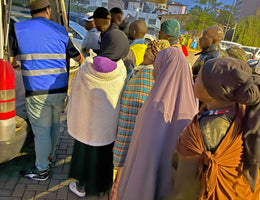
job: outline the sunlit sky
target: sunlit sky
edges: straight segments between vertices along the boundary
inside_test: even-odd
[[[175,1],[186,5],[190,5],[188,7],[188,10],[194,6],[196,5],[193,0],[175,0]],[[234,0],[220,0],[218,1],[224,3],[222,4],[232,5],[233,1]]]

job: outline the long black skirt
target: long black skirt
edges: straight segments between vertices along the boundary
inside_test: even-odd
[[[85,186],[86,194],[89,195],[97,195],[102,192],[106,192],[111,189],[113,182],[113,153],[112,151],[114,143],[104,146],[100,146],[98,147],[87,145],[76,140],[75,141],[72,156],[69,174],[69,178],[73,178],[78,180],[80,184]]]

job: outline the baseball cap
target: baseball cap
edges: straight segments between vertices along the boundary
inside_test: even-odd
[[[47,0],[30,0],[30,4],[29,6],[32,11],[41,9],[46,7],[49,6],[49,1]]]
[[[165,32],[168,35],[176,37],[179,37],[180,30],[180,26],[179,22],[175,19],[169,19],[165,21],[161,24],[161,30]]]
[[[83,17],[83,20],[88,21],[93,21],[93,18],[90,17],[92,16],[86,15]]]
[[[110,13],[106,8],[102,7],[98,7],[95,11],[93,15],[93,16],[90,17],[90,19],[94,18],[94,19],[98,18],[103,19],[111,19],[111,15]]]

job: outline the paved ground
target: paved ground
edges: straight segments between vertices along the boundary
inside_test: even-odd
[[[191,51],[187,52],[190,54],[187,56],[188,62],[190,63],[191,67],[195,62],[199,56],[196,56],[194,55],[198,52]]]
[[[69,136],[67,132],[66,119],[66,114],[63,114],[61,119],[62,125],[60,131],[61,134],[59,143],[57,145],[56,155],[55,162],[51,169],[51,174],[49,180],[43,182],[27,179],[20,176],[19,171],[28,167],[32,166],[34,161],[34,151],[33,142],[32,138],[28,138],[26,142],[26,146],[19,155],[12,160],[8,162],[0,164],[0,200],[25,200],[42,199],[49,200],[53,199],[64,200],[91,199],[89,200],[104,200],[109,198],[107,193],[103,195],[98,197],[93,197],[79,198],[68,189],[68,184],[72,180],[68,179],[68,175],[72,151],[73,149],[73,139]]]

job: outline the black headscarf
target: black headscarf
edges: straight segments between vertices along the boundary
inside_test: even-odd
[[[243,133],[245,150],[244,169],[245,174],[249,182],[252,191],[254,191],[260,164],[260,94],[259,90],[260,84],[260,75],[253,75],[250,67],[244,62],[238,59],[230,58],[226,58],[215,58],[205,63],[202,69],[202,78],[203,84],[210,96],[217,100],[221,101],[222,105],[227,106],[237,103],[246,104],[246,114],[243,120],[244,134]]]
[[[128,39],[125,34],[125,33],[118,29],[117,25],[113,24],[112,24],[109,29],[105,33],[101,35],[101,40],[100,49],[98,55],[101,56],[109,58],[114,61],[117,61],[123,58],[128,54],[129,48],[129,43]]]

